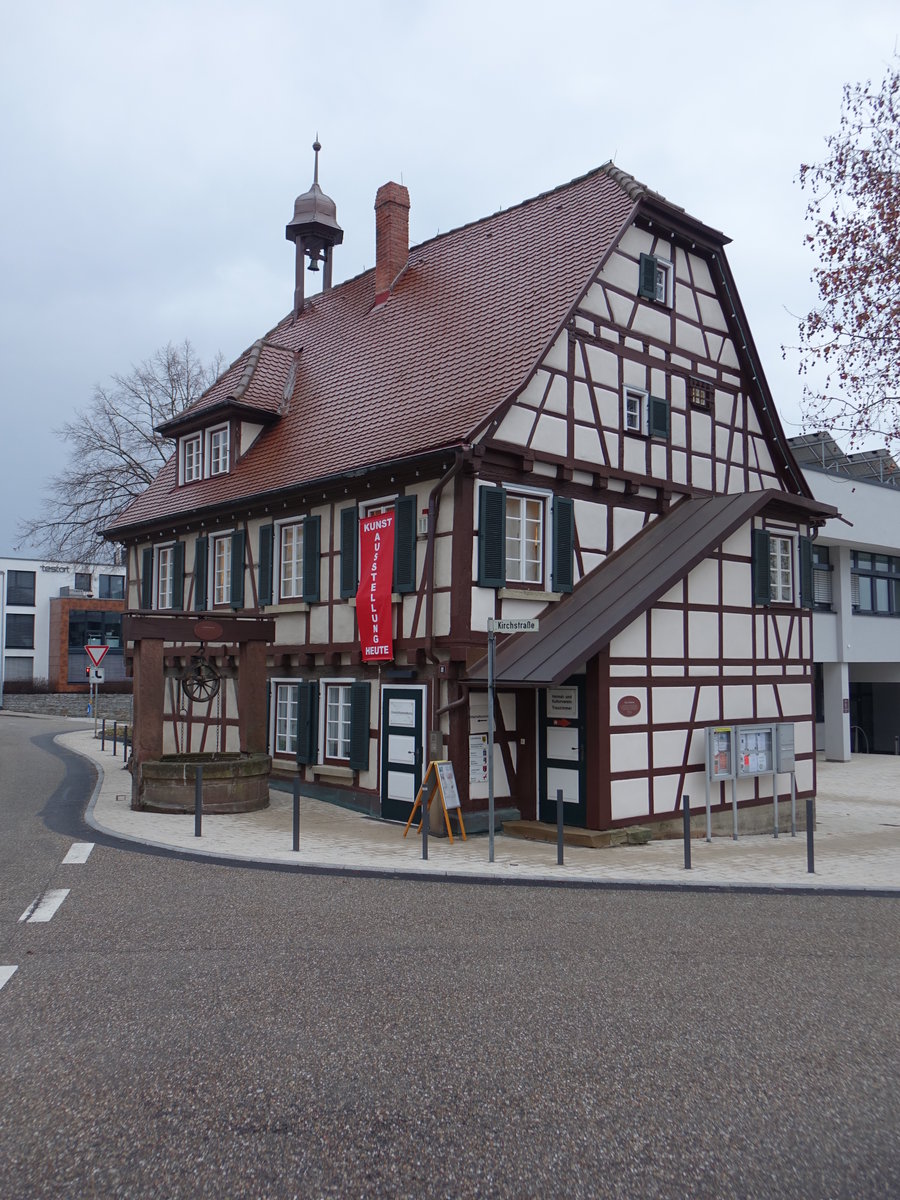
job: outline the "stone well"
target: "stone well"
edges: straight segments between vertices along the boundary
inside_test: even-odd
[[[230,814],[254,811],[268,806],[271,757],[263,753],[166,754],[157,760],[144,760],[140,765],[136,800],[131,806],[136,809],[162,813],[186,813],[195,811],[196,766],[203,767],[203,812],[209,814]]]

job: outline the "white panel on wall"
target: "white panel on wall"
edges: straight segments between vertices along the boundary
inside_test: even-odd
[[[757,684],[756,688],[757,696],[757,713],[760,718],[767,719],[778,719],[779,716],[774,686],[770,684]]]
[[[676,328],[675,341],[677,346],[688,354],[706,357],[706,347],[701,331],[696,327],[676,318]]]
[[[668,775],[654,776],[653,783],[653,791],[654,813],[658,815],[663,814],[673,814],[677,803],[680,775],[672,774]]]
[[[798,754],[805,754],[811,752],[813,748],[813,725],[811,720],[804,720],[795,723],[795,752]]]
[[[650,390],[653,395],[660,397],[666,397],[667,378],[666,373],[662,368],[651,367],[650,372]]]
[[[618,384],[618,359],[616,355],[602,347],[589,344],[586,349],[592,380],[595,386],[603,385],[617,390]]]
[[[535,412],[520,405],[513,405],[503,419],[497,431],[496,436],[499,440],[518,445],[526,445],[529,439],[535,422]]]
[[[586,384],[579,381],[574,384],[573,395],[573,408],[575,419],[579,421],[594,422],[594,414],[590,390]]]
[[[632,437],[625,437],[623,446],[624,454],[623,466],[625,470],[629,472],[644,475],[646,474],[646,454],[645,443],[643,439]]]
[[[666,446],[657,442],[651,443],[651,474],[656,478],[667,478],[668,466],[667,450]]]
[[[811,759],[807,759],[796,762],[796,784],[798,791],[811,791],[813,784],[813,764]]]
[[[623,546],[639,533],[643,526],[643,514],[635,510],[622,508],[613,508],[613,531],[614,545],[613,549]]]
[[[604,289],[602,285],[594,283],[588,291],[582,303],[582,308],[602,319],[609,319],[610,313]]]
[[[724,338],[717,334],[707,331],[706,336],[709,356],[713,361],[717,361],[723,344]]]
[[[730,338],[726,338],[722,347],[719,357],[719,361],[723,366],[727,366],[735,369],[739,369],[740,365],[736,350],[734,345]]]
[[[683,452],[675,450],[672,454],[672,458],[671,477],[673,482],[683,485],[687,483],[687,455]]]
[[[688,721],[691,715],[695,693],[695,688],[687,686],[680,687],[663,687],[655,688],[653,696],[653,712],[655,724],[667,724],[679,721]]]
[[[692,481],[694,486],[699,489],[711,491],[713,487],[712,478],[712,464],[710,459],[692,456]]]
[[[745,659],[752,656],[752,617],[748,614],[724,613],[723,618],[723,657],[727,659]]]
[[[727,332],[727,324],[718,301],[699,292],[697,298],[700,309],[703,324],[713,329]]]
[[[603,283],[610,283],[627,292],[636,292],[638,280],[638,265],[634,260],[618,252],[614,252],[604,266],[601,276]],[[600,288],[595,284],[588,294],[590,298]],[[595,311],[593,301],[588,307]]]
[[[699,324],[699,311],[696,304],[692,288],[684,284],[678,283],[675,289],[675,306],[677,314]]]
[[[691,411],[690,415],[691,427],[691,436],[692,450],[702,453],[709,454],[711,449],[711,433],[712,421],[710,415],[697,411]]]
[[[706,559],[697,564],[688,575],[688,601],[692,604],[719,605],[718,564],[716,560]]]
[[[610,657],[622,659],[646,658],[647,653],[646,636],[646,614],[642,614],[614,638],[610,644]]]
[[[436,636],[448,636],[450,632],[450,624],[451,600],[450,593],[445,592],[436,594],[434,598],[434,631]]]
[[[799,682],[795,684],[782,683],[776,685],[785,719],[802,716],[809,716],[812,704],[811,688],[809,682]]]
[[[718,687],[709,685],[701,687],[697,710],[696,721],[706,723],[718,723],[721,718]]]
[[[276,644],[303,644],[306,639],[306,617],[300,614],[285,614],[276,617]],[[327,620],[327,608],[322,608],[325,613]]]
[[[714,293],[715,289],[712,280],[708,265],[705,259],[695,254],[690,254],[689,257],[694,286],[709,293]]]
[[[542,450],[548,453],[558,455],[562,457],[566,455],[567,443],[567,429],[565,420],[543,414],[538,421],[536,439]]]
[[[719,658],[719,640],[718,621],[710,618],[710,614],[698,612],[689,612],[689,654],[691,658]]]
[[[652,608],[651,613],[652,656],[656,657],[681,658],[685,656],[683,615],[681,611]]]
[[[593,426],[576,425],[574,431],[574,453],[576,461],[599,465],[603,465],[605,461],[601,444],[599,431]]]
[[[722,492],[726,490],[726,480],[728,475],[725,464],[716,460],[715,475],[715,491]]]
[[[726,562],[724,565],[723,580],[724,603],[730,606],[749,607],[752,602],[752,583],[751,568],[749,563]]]
[[[724,717],[727,722],[744,721],[752,718],[753,686],[727,684],[724,688],[723,693]]]
[[[356,609],[348,604],[336,605],[333,611],[334,619],[334,641],[340,643],[352,642],[355,637],[357,628],[356,617]]]
[[[626,328],[630,323],[636,303],[633,299],[611,291],[608,295],[614,323]]]
[[[673,448],[682,448],[686,447],[686,417],[684,413],[676,411],[670,411],[670,443]]]
[[[473,631],[487,632],[487,619],[494,616],[495,598],[496,592],[492,589],[473,586],[471,590],[472,596],[471,615],[471,627]]]
[[[729,445],[732,440],[730,428],[720,425],[716,427],[716,453],[719,458],[726,458],[729,452]]]
[[[667,309],[644,305],[637,308],[631,328],[636,332],[661,341],[668,341],[670,334],[670,317]]]
[[[646,780],[612,780],[611,785],[611,811],[613,820],[621,820],[643,816],[649,814],[649,802],[648,789]]]
[[[555,374],[552,379],[550,388],[546,398],[544,408],[546,412],[564,415],[568,412],[567,385],[565,377]]]
[[[648,736],[646,732],[627,733],[611,732],[610,737],[610,772],[615,773],[642,770],[646,770],[648,766]]]
[[[653,732],[653,760],[654,768],[675,767],[680,767],[683,759],[686,740],[688,735],[686,730],[669,730]]]

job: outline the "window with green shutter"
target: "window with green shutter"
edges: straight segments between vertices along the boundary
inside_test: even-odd
[[[770,538],[768,532],[762,529],[752,529],[751,534],[752,539],[751,550],[753,603],[757,605],[770,605],[771,601],[770,576]]]
[[[574,584],[574,501],[564,497],[555,497],[553,501],[553,567],[551,585],[553,592],[571,592]]]
[[[141,569],[141,609],[149,610],[153,608],[154,557],[154,552],[152,548],[142,550]]]
[[[193,603],[194,611],[206,611],[208,604],[207,592],[208,586],[208,537],[200,536],[195,539],[194,548]]]
[[[312,603],[320,600],[321,517],[317,515],[306,517],[303,523],[303,565],[302,596],[303,602]]]
[[[259,606],[272,604],[273,598],[273,570],[274,548],[274,524],[268,524],[261,527],[259,531],[258,550],[258,602]]]
[[[670,428],[670,413],[669,404],[666,399],[650,395],[648,399],[648,431],[650,436],[668,440]]]
[[[302,765],[315,764],[318,760],[317,750],[318,734],[318,684],[313,681],[297,684],[297,762]]]
[[[656,299],[656,282],[657,260],[654,256],[642,253],[640,257],[639,270],[639,284],[638,293],[641,297],[652,300]]]
[[[369,763],[370,729],[370,684],[366,682],[355,682],[350,685],[350,727],[349,764],[352,769],[359,771],[367,770]]]
[[[340,518],[340,594],[343,599],[355,596],[358,588],[358,543],[359,511],[356,506],[341,509]]]
[[[245,534],[243,530],[236,530],[231,535],[231,552],[230,565],[231,569],[230,590],[230,604],[233,609],[237,610],[244,607],[244,568]]]
[[[179,541],[173,546],[172,567],[173,576],[172,581],[172,609],[182,610],[184,606],[184,555],[185,547],[183,542]]]
[[[506,580],[506,491],[497,487],[482,487],[479,492],[478,576],[478,585],[486,587],[499,588],[505,586]]]
[[[394,524],[394,568],[393,589],[399,593],[408,593],[415,590],[416,582],[416,498],[412,494],[397,497],[394,506],[395,517]]]

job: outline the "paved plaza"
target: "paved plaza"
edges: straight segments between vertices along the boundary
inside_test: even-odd
[[[900,757],[859,755],[847,764],[819,761],[814,875],[807,871],[806,835],[744,835],[736,842],[729,836],[692,840],[692,870],[685,871],[683,845],[680,839],[652,841],[648,845],[595,849],[566,846],[564,866],[557,865],[555,844],[529,842],[496,834],[494,863],[489,862],[486,834],[465,840],[430,837],[428,860],[423,862],[420,839],[413,830],[404,838],[402,825],[384,822],[302,795],[300,851],[292,850],[292,799],[289,792],[272,788],[270,808],[255,813],[203,817],[201,838],[195,837],[193,815],[159,815],[130,810],[131,776],[108,742],[105,751],[89,729],[59,735],[59,744],[93,760],[101,774],[86,817],[93,828],[115,837],[154,846],[243,861],[390,874],[443,876],[486,880],[640,885],[838,889],[900,892]]]

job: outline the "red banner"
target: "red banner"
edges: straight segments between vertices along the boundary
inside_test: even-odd
[[[360,580],[357,593],[357,617],[363,661],[389,661],[393,660],[391,599],[394,551],[394,512],[361,518],[360,523]]]

